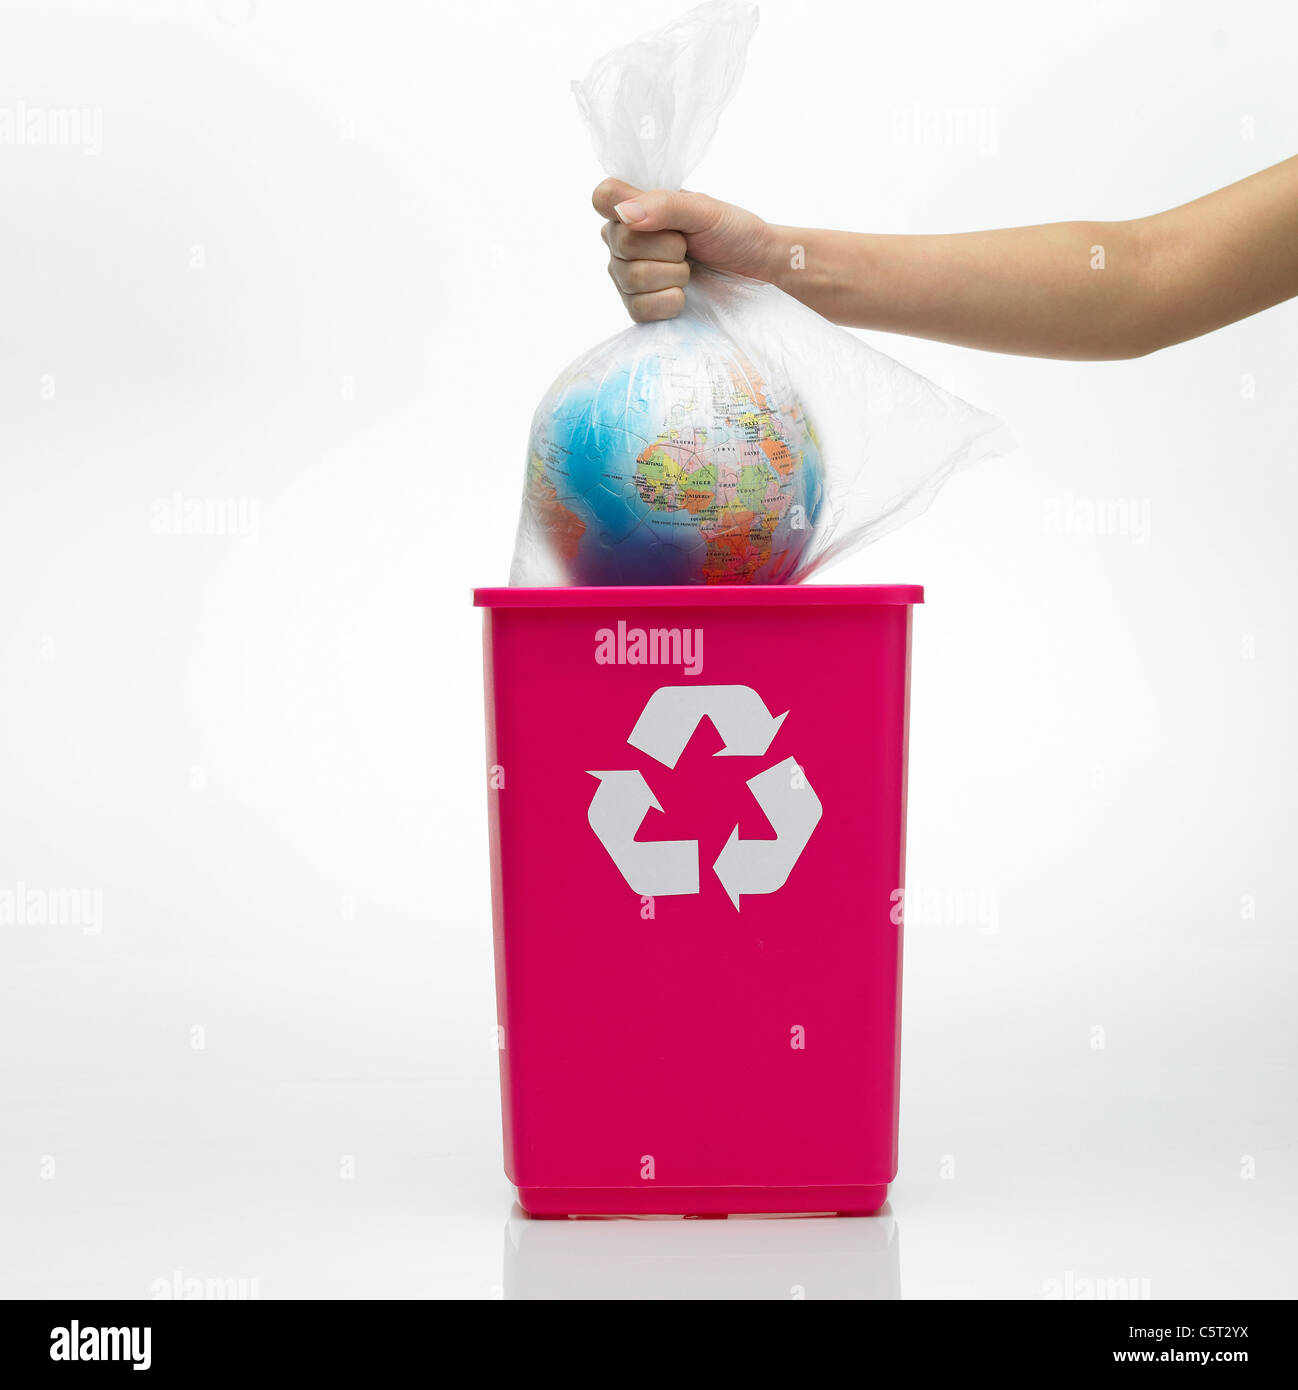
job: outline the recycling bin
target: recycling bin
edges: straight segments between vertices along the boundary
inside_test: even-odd
[[[897,1168],[900,1001],[911,617],[919,586],[479,588],[484,620],[489,829],[505,1166],[525,1211],[537,1216],[834,1212],[869,1215],[882,1205]]]

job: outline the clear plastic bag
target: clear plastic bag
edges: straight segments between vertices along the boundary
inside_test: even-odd
[[[534,413],[511,583],[520,585],[746,583],[795,582],[921,513],[957,466],[1012,447],[1001,422],[936,386],[768,284],[693,265],[682,312],[673,320],[632,326],[571,363]],[[740,0],[709,0],[666,28],[602,56],[574,91],[604,171],[643,189],[678,188],[700,160],[740,79],[758,11]]]

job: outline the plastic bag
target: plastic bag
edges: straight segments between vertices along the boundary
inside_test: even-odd
[[[693,265],[681,314],[673,320],[632,326],[573,362],[545,395],[534,416],[510,583],[522,585],[773,583],[796,581],[921,513],[956,466],[1007,449],[1009,437],[998,420],[949,394],[770,285]],[[665,28],[605,55],[573,89],[603,169],[641,189],[678,188],[702,157],[741,76],[758,9],[737,0],[710,0]]]

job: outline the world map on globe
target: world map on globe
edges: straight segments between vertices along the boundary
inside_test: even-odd
[[[583,585],[781,583],[792,577],[807,548],[824,500],[825,476],[816,432],[790,391],[773,385],[727,337],[688,317],[626,333],[574,366],[552,389],[535,414],[529,446],[525,506],[534,540],[547,549],[568,583]]]

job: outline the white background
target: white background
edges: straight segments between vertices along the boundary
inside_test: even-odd
[[[1145,360],[1095,365],[1024,361],[875,335],[871,341],[1009,422],[1019,452],[956,477],[926,516],[823,577],[926,584],[915,626],[902,1164],[888,1218],[862,1222],[531,1223],[516,1217],[501,1169],[485,824],[479,622],[468,591],[506,578],[530,410],[562,364],[621,325],[588,197],[599,174],[566,85],[599,53],[658,20],[630,0],[365,6],[282,0],[7,1],[0,9],[0,111],[77,107],[99,115],[82,144],[0,144],[0,728],[0,891],[82,889],[102,895],[101,927],[0,925],[0,1291],[145,1296],[177,1278],[252,1280],[259,1295],[767,1294],[1028,1297],[1120,1279],[1156,1296],[1294,1295],[1298,1206],[1295,986],[1293,522],[1298,494],[1298,304]],[[905,232],[1140,215],[1186,200],[1295,153],[1298,12],[1275,3],[839,4],[767,0],[741,92],[692,184],[786,222]],[[160,533],[157,501],[234,501],[246,535]],[[1126,498],[1149,533],[1089,535],[1051,520]]]

